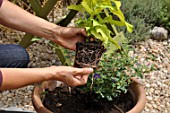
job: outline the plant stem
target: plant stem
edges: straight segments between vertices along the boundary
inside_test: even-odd
[[[124,113],[120,108],[115,105],[113,106],[117,109],[122,113]]]
[[[57,46],[53,48],[55,48],[55,51],[62,64],[62,65],[71,66],[71,61],[65,58],[64,48],[63,48],[56,44],[55,46]]]
[[[92,91],[93,83],[94,77],[94,73],[92,76],[92,80],[91,78],[92,82],[90,86],[90,90]]]
[[[115,26],[111,24],[111,26],[117,36],[119,34]],[[109,17],[109,15],[106,9],[104,9],[104,12],[107,17]]]

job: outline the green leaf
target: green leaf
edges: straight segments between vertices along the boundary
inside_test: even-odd
[[[120,10],[121,4],[121,2],[120,1],[110,0],[115,3],[117,9]]]
[[[121,32],[113,38],[116,42],[120,44],[127,43],[127,40],[123,33],[124,32]],[[110,54],[114,52],[114,51],[118,49],[118,47],[114,44],[109,42],[108,46],[107,47],[107,51],[105,53],[107,57],[110,57]]]
[[[81,4],[77,5],[71,5],[66,8],[74,10],[81,12],[84,12],[85,10],[82,6]]]
[[[126,37],[125,37],[123,32],[120,32],[119,34],[114,37],[115,42],[116,41],[120,44],[127,43],[128,41]]]
[[[120,10],[116,11],[118,10],[110,10],[113,14],[117,15],[122,22],[125,22],[125,18],[123,14]]]
[[[33,42],[41,40],[43,38],[37,37],[33,37],[31,40],[31,42]]]
[[[90,7],[90,5],[91,1],[89,0],[83,0],[81,4],[90,15],[93,15],[93,11]]]
[[[108,23],[113,24],[119,26],[124,26],[126,24],[124,22],[116,20],[113,20],[111,14],[109,17],[105,17],[103,21],[105,22],[103,23]]]
[[[102,8],[108,8],[114,10],[114,7],[111,5],[98,4],[95,6]]]
[[[98,21],[97,23],[97,21],[93,19],[92,22],[93,20],[93,26],[102,26],[101,23],[100,25]]]
[[[125,22],[125,24],[127,28],[128,32],[132,33],[133,29],[133,25],[129,24],[130,23]]]
[[[91,32],[90,33],[97,39],[98,39],[103,42],[104,41],[103,37],[99,34],[93,29],[89,31]]]
[[[116,41],[111,37],[109,37],[109,39],[114,45],[115,43],[115,45],[118,49],[122,49],[121,48],[117,41]]]

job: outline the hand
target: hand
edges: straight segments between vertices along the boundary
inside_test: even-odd
[[[56,77],[55,79],[63,82],[69,86],[76,86],[83,85],[87,83],[87,81],[89,74],[90,74],[94,71],[93,70],[92,68],[77,68],[66,66],[58,66],[57,69],[58,67],[57,71],[58,70],[55,76]],[[55,70],[55,68],[57,66],[54,66],[50,68],[54,68],[54,69],[51,70]]]
[[[85,29],[81,28],[65,27],[61,27],[59,26],[57,27],[52,30],[53,32],[54,42],[55,42],[60,45],[68,49],[75,50],[76,50],[76,44],[77,42],[81,42],[85,41],[86,36],[87,37]]]

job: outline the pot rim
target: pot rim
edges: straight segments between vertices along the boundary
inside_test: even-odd
[[[146,101],[146,95],[145,90],[143,86],[136,78],[132,77],[131,80],[132,78],[132,83],[130,84],[129,89],[132,94],[133,95],[135,100],[136,100],[136,104],[135,105],[132,109],[127,112],[128,113],[141,113],[145,107]],[[41,85],[36,85],[33,90],[32,97],[32,102],[34,107],[37,112],[38,113],[54,113],[50,111],[43,105],[43,103],[42,102],[40,93],[42,93],[45,89],[42,88]],[[43,81],[42,85],[44,83]]]
[[[139,80],[134,77],[131,78],[132,81],[131,86],[130,84],[129,89],[132,94],[133,95],[134,95],[135,100],[137,100],[135,105],[132,109],[127,112],[128,113],[141,113],[145,107],[146,101],[146,92],[144,88],[144,85],[143,84],[139,82]]]

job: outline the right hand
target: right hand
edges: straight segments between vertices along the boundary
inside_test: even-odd
[[[72,50],[76,50],[76,43],[79,42],[83,42],[86,40],[84,39],[88,37],[87,36],[86,32],[84,28],[80,28],[70,27],[64,27],[59,26],[55,27],[53,30],[52,28],[53,34],[53,39],[54,37],[53,42],[54,42],[68,49]]]
[[[69,86],[74,86],[85,85],[87,82],[89,74],[91,74],[93,72],[93,68],[78,68],[66,66],[53,66],[49,68],[53,69],[51,70],[56,70],[56,74],[55,72],[54,77],[55,79],[63,82]]]

